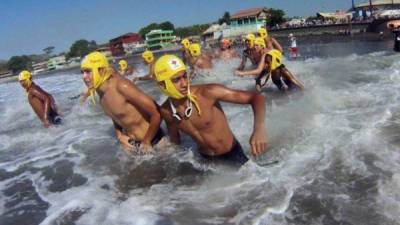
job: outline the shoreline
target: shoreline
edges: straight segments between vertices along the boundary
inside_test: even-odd
[[[345,35],[343,34],[317,34],[301,35],[297,36],[293,33],[295,35],[298,42],[321,43],[338,43],[358,41],[373,42],[380,42],[391,41],[392,39],[391,35],[379,35],[379,33],[369,32],[363,32],[361,33],[357,33]],[[55,73],[65,72],[72,71],[79,71],[80,65],[71,67],[55,70],[48,71],[31,76],[34,77],[43,77],[50,76]],[[125,59],[129,61],[134,64],[138,58],[140,58],[142,53],[135,53],[131,55],[114,57],[110,58],[110,64],[115,65],[117,60],[121,59]],[[0,84],[7,83],[18,82],[18,75],[8,76],[9,77],[0,78]],[[178,46],[174,48],[158,50],[152,51],[157,55],[159,55],[168,52],[175,52],[179,51],[180,47]],[[270,35],[274,37],[281,43],[287,43],[287,36],[275,35],[272,31]]]

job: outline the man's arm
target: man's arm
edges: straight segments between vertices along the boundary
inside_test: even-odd
[[[123,133],[122,129],[113,119],[113,123],[117,140],[119,141],[123,148],[128,154],[129,152],[127,151],[132,150],[133,145],[129,144],[129,137]]]
[[[175,144],[180,145],[181,143],[180,135],[179,133],[179,129],[176,123],[174,123],[174,119],[173,119],[169,110],[164,108],[166,103],[164,103],[160,110],[162,116],[165,122],[166,122],[168,134],[169,137],[171,142]]]
[[[281,45],[279,43],[275,38],[271,37],[270,39],[272,43],[273,48],[280,51],[282,53],[283,53],[283,49]]]
[[[260,93],[247,91],[235,90],[226,87],[222,85],[216,84],[208,84],[204,89],[204,95],[214,99],[217,101],[221,101],[240,104],[251,104],[254,116],[253,132],[250,139],[250,144],[252,149],[252,153],[256,156],[259,155],[265,151],[267,147],[267,135],[265,127],[265,99]]]
[[[39,88],[35,88],[37,89],[33,89],[30,93],[32,96],[33,97],[39,98],[43,103],[43,111],[42,109],[43,114],[39,116],[43,123],[46,128],[49,126],[48,116],[51,102],[51,99],[49,95]]]
[[[144,112],[149,116],[149,127],[146,133],[142,142],[145,148],[149,147],[153,138],[157,132],[160,126],[161,118],[158,107],[153,99],[152,99],[135,86],[134,84],[123,78],[119,83],[117,87],[118,91],[126,98],[126,100],[139,109]]]
[[[265,60],[266,54],[263,54],[259,63],[256,69],[252,70],[244,71],[240,71],[236,70],[235,73],[236,75],[241,76],[259,76],[260,73],[264,70],[265,66]]]
[[[239,71],[243,70],[246,64],[247,58],[247,57],[243,52],[243,54],[240,65],[239,66],[237,69],[237,70],[241,70]]]

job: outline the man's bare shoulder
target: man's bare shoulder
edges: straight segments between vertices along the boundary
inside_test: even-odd
[[[112,77],[114,81],[110,84],[114,86],[120,91],[124,89],[135,90],[137,90],[137,88],[135,84],[126,78],[121,76]]]

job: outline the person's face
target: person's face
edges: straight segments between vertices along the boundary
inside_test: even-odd
[[[247,48],[251,48],[250,40],[246,39],[245,42],[246,49]]]
[[[185,96],[188,94],[188,77],[186,71],[181,71],[176,74],[171,78],[171,82],[180,93]],[[164,82],[160,82],[159,85],[165,89],[165,84]]]
[[[256,44],[254,45],[256,52],[261,52],[262,48],[263,50],[262,46]]]
[[[221,41],[220,46],[221,50],[226,50],[228,47],[228,45],[222,42]]]
[[[85,84],[89,89],[93,88],[93,74],[91,69],[83,69],[81,70],[82,74],[82,78]]]
[[[18,82],[20,83],[20,85],[25,89],[27,89],[29,86],[29,80],[22,80]]]

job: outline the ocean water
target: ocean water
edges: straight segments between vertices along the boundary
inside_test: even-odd
[[[240,224],[279,225],[290,224],[390,225],[400,225],[400,55],[392,53],[390,44],[349,42],[345,43],[333,43],[307,44],[300,47],[301,58],[284,63],[306,85],[304,93],[281,94],[270,81],[263,93],[266,98],[266,124],[270,147],[265,154],[258,158],[250,157],[248,142],[253,122],[251,107],[231,104],[222,104],[232,129],[251,160],[237,171],[220,165],[201,162],[191,138],[185,137],[181,147],[171,146],[158,150],[149,155],[125,155],[116,141],[111,120],[105,116],[101,109],[88,103],[81,106],[77,100],[69,99],[85,89],[79,73],[72,71],[36,78],[35,82],[52,94],[65,114],[63,125],[44,130],[30,107],[18,82],[0,84],[0,225],[40,224],[44,225],[61,224],[125,224],[129,225]],[[233,69],[239,65],[239,59],[228,61],[217,61],[211,74],[197,77],[194,83],[221,83],[232,88],[250,90],[254,89],[254,79],[233,76]],[[160,104],[165,100],[153,82],[137,82],[138,86]],[[146,68],[137,62],[139,74],[145,74]]]

